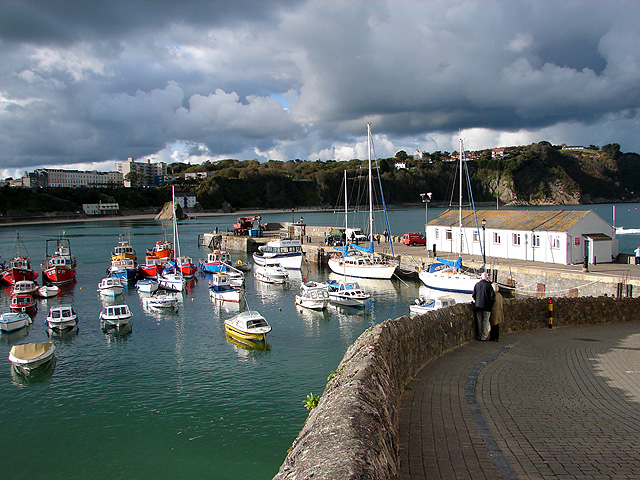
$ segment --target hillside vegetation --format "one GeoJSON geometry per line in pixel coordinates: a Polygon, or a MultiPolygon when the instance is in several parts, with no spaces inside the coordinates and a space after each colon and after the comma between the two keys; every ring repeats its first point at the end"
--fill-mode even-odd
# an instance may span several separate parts
{"type": "MultiPolygon", "coordinates": [[[[468,162],[470,180],[475,202],[499,201],[514,204],[578,204],[629,201],[637,201],[640,190],[640,156],[634,153],[621,154],[619,145],[614,144],[577,150],[562,150],[545,141],[527,146],[507,148],[505,157],[492,158],[489,150],[476,153],[476,159],[468,162]]],[[[349,178],[349,202],[354,203],[365,194],[365,186],[355,180],[366,178],[366,163],[355,159],[347,162],[325,161],[270,161],[263,163],[255,161],[224,160],[200,165],[170,164],[170,173],[177,177],[178,191],[192,191],[203,209],[228,211],[251,208],[287,208],[309,206],[337,207],[343,204],[343,175],[346,168],[349,178]],[[208,172],[208,177],[195,180],[183,180],[186,172],[208,172]]],[[[425,159],[417,161],[401,150],[394,158],[380,159],[378,163],[386,204],[420,203],[420,193],[433,192],[433,204],[457,202],[458,162],[442,160],[458,153],[435,152],[425,159]],[[398,171],[394,166],[399,159],[408,167],[398,171]]],[[[118,202],[121,209],[160,208],[171,197],[170,186],[153,188],[78,189],[58,188],[32,189],[8,187],[0,188],[0,211],[5,214],[13,210],[31,212],[80,211],[83,203],[118,202]]]]}

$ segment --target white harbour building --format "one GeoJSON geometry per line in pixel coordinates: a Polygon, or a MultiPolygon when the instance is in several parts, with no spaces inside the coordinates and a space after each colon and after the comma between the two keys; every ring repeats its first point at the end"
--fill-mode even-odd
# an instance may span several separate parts
{"type": "Polygon", "coordinates": [[[462,210],[462,229],[460,229],[459,214],[458,210],[448,210],[427,224],[427,247],[431,250],[434,246],[438,255],[442,252],[457,253],[481,256],[483,244],[486,257],[513,259],[570,265],[583,263],[585,256],[590,264],[614,262],[618,254],[618,245],[614,227],[591,210],[546,210],[542,209],[526,210],[477,210],[476,215],[471,210],[462,210]]]}

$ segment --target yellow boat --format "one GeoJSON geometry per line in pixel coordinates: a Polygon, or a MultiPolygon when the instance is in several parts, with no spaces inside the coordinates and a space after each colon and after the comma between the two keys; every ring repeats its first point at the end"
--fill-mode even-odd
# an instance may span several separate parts
{"type": "Polygon", "coordinates": [[[224,320],[225,332],[231,337],[242,342],[257,342],[262,343],[266,341],[266,334],[271,331],[271,327],[263,316],[259,312],[250,310],[241,313],[228,320],[224,320]]]}
{"type": "Polygon", "coordinates": [[[128,240],[120,236],[119,239],[118,244],[115,246],[111,256],[111,261],[115,260],[130,259],[135,262],[137,260],[137,256],[135,251],[131,245],[130,245],[128,240]]]}

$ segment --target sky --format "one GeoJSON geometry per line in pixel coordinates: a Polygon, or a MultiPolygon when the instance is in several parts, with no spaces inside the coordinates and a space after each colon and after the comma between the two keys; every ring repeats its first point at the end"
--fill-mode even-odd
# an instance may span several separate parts
{"type": "Polygon", "coordinates": [[[485,0],[481,1],[343,0],[307,1],[134,0],[89,2],[85,0],[0,0],[0,177],[15,177],[39,167],[114,171],[114,162],[128,159],[198,163],[228,158],[243,160],[346,160],[367,157],[366,124],[371,123],[376,157],[391,157],[398,151],[457,151],[460,136],[467,150],[529,144],[545,140],[554,144],[581,145],[619,143],[623,152],[640,152],[640,1],[485,0]]]}

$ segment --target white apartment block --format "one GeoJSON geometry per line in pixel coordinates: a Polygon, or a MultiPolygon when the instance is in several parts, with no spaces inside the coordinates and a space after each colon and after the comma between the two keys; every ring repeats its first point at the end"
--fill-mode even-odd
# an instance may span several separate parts
{"type": "Polygon", "coordinates": [[[117,172],[82,171],[74,170],[51,169],[37,169],[30,175],[27,171],[22,178],[22,186],[35,187],[35,186],[48,187],[68,187],[72,188],[85,187],[111,187],[122,186],[122,175],[117,172]]]}
{"type": "Polygon", "coordinates": [[[167,181],[167,164],[163,162],[153,163],[148,158],[146,162],[135,162],[132,157],[129,157],[126,162],[115,162],[116,171],[122,175],[124,187],[155,186],[164,185],[167,181]],[[131,173],[135,173],[134,178],[126,178],[131,173]]]}

